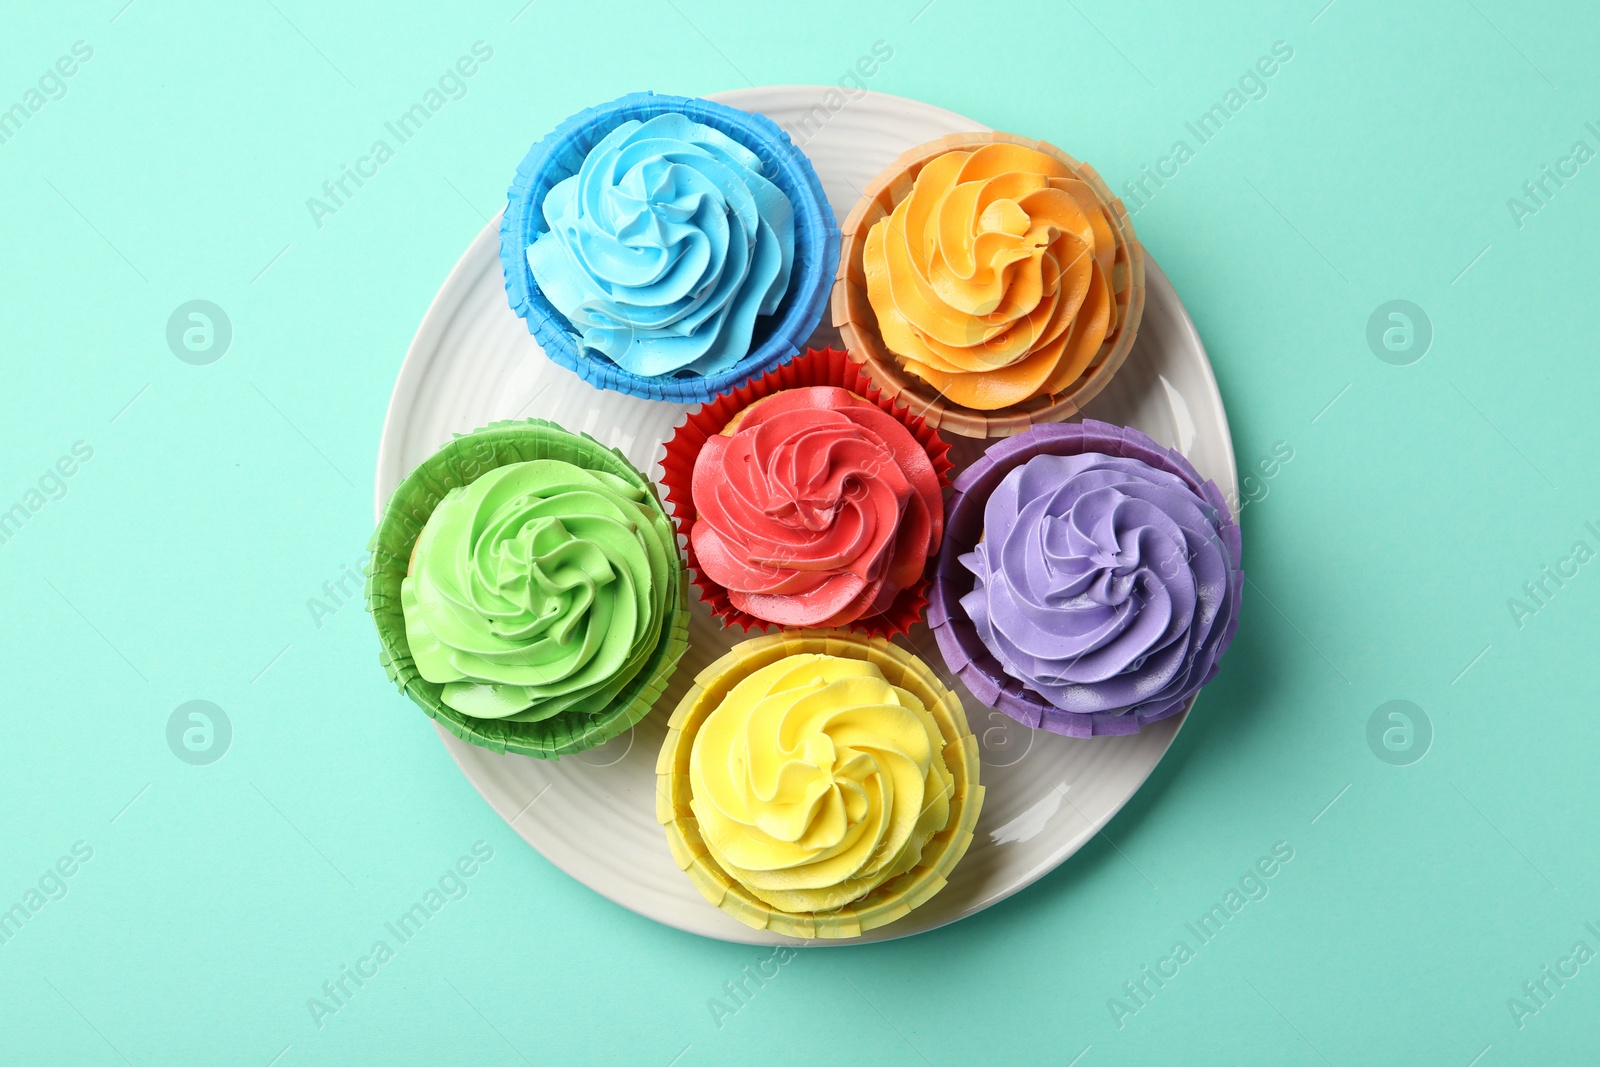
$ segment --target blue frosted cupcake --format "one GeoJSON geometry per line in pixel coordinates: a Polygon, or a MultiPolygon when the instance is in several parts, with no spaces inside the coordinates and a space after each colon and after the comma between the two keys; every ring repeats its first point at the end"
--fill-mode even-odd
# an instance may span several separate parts
{"type": "Polygon", "coordinates": [[[812,165],[770,119],[701,99],[638,92],[574,115],[533,146],[518,169],[501,226],[501,255],[509,301],[551,359],[595,385],[641,397],[691,404],[706,401],[793,359],[822,319],[837,264],[839,231],[812,165]]]}

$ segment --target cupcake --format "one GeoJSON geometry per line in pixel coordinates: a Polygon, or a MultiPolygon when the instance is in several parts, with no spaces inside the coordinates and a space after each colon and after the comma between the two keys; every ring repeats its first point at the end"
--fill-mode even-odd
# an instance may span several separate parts
{"type": "Polygon", "coordinates": [[[689,564],[711,612],[730,626],[852,627],[881,636],[906,631],[926,607],[930,565],[942,541],[948,446],[920,419],[881,396],[842,351],[817,350],[689,416],[668,445],[663,484],[681,532],[687,537],[689,564]]]}
{"type": "Polygon", "coordinates": [[[673,529],[650,483],[615,450],[540,420],[498,423],[453,440],[412,472],[392,494],[372,540],[366,603],[379,630],[383,663],[392,680],[426,712],[459,737],[491,749],[550,759],[593,747],[623,732],[649,712],[687,646],[686,586],[673,529]]]}
{"type": "Polygon", "coordinates": [[[1136,733],[1144,725],[1179,713],[1215,674],[1235,632],[1243,581],[1240,531],[1215,483],[1203,481],[1187,460],[1136,430],[1089,421],[1039,426],[990,449],[956,480],[929,616],[945,661],[979,700],[1030,726],[1072,736],[1136,733]]]}
{"type": "Polygon", "coordinates": [[[1144,303],[1143,253],[1126,212],[1094,170],[1051,145],[1002,133],[952,135],[905,152],[872,182],[843,226],[843,245],[831,312],[853,358],[863,362],[875,383],[939,428],[977,438],[1009,436],[1037,423],[1068,419],[1104,387],[1131,349],[1144,303]]]}
{"type": "Polygon", "coordinates": [[[700,674],[672,716],[658,764],[657,812],[676,860],[708,900],[751,927],[796,937],[851,938],[899,918],[937,892],[970,843],[983,792],[978,783],[977,747],[958,699],[922,661],[882,639],[804,629],[744,641],[700,674]]]}
{"type": "Polygon", "coordinates": [[[770,119],[700,99],[637,92],[571,117],[533,146],[518,169],[501,224],[501,255],[509,301],[551,359],[598,386],[642,397],[690,404],[706,401],[794,357],[821,320],[838,254],[836,222],[810,162],[770,119]]]}

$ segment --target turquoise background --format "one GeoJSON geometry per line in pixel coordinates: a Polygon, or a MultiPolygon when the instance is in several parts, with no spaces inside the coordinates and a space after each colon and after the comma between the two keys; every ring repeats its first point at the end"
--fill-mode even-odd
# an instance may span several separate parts
{"type": "Polygon", "coordinates": [[[1584,565],[1519,624],[1507,602],[1600,528],[1594,425],[1600,161],[1589,162],[1518,220],[1506,201],[1600,128],[1593,6],[1457,0],[1204,4],[810,3],[800,17],[705,0],[604,4],[471,0],[442,9],[269,0],[223,5],[110,1],[9,6],[0,46],[0,109],[11,107],[80,40],[93,54],[0,148],[1,510],[21,501],[78,441],[93,452],[0,548],[0,658],[7,672],[0,909],[19,901],[78,842],[93,855],[0,951],[0,1062],[34,1064],[632,1063],[1481,1064],[1579,1063],[1600,1046],[1600,962],[1590,962],[1519,1025],[1507,1003],[1581,941],[1600,951],[1600,803],[1595,802],[1598,563],[1584,565]],[[529,142],[577,108],[639,88],[698,94],[759,83],[834,83],[880,40],[894,52],[868,84],[1062,144],[1122,189],[1184,138],[1195,152],[1134,219],[1200,326],[1228,406],[1241,473],[1288,449],[1243,512],[1249,586],[1237,644],[1164,763],[1101,837],[1028,891],[955,927],[893,944],[800,954],[719,1027],[707,1005],[764,952],[694,938],[641,919],[571,881],[521,842],[477,797],[423,718],[384,682],[369,621],[354,602],[315,622],[306,603],[358,562],[370,531],[374,458],[391,385],[423,310],[461,251],[499,204],[529,142]],[[440,914],[320,1029],[306,1002],[477,841],[494,855],[440,914]],[[1252,904],[1119,1028],[1107,1004],[1278,841],[1295,853],[1252,904]],[[439,113],[319,229],[305,204],[480,39],[494,54],[439,113]],[[220,361],[190,366],[167,347],[167,318],[192,298],[225,308],[234,338],[220,361]],[[224,708],[234,733],[223,760],[192,767],[168,750],[168,717],[195,698],[224,708]],[[1432,724],[1431,750],[1407,767],[1380,761],[1366,739],[1369,717],[1390,699],[1414,702],[1432,724]],[[1373,310],[1398,298],[1424,308],[1434,339],[1421,362],[1391,366],[1365,340],[1373,310]],[[1184,129],[1281,40],[1294,54],[1208,144],[1184,129]]]}

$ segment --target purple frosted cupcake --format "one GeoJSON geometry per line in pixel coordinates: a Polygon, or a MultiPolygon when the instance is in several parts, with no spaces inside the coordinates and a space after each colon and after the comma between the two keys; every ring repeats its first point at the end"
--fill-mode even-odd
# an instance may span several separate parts
{"type": "Polygon", "coordinates": [[[1236,629],[1242,581],[1240,531],[1215,484],[1202,479],[1185,458],[1135,430],[1087,420],[1081,424],[1044,424],[993,446],[955,482],[929,617],[946,662],[979,700],[1028,725],[1075,737],[1135,733],[1144,725],[1177,714],[1215,673],[1236,629]]]}

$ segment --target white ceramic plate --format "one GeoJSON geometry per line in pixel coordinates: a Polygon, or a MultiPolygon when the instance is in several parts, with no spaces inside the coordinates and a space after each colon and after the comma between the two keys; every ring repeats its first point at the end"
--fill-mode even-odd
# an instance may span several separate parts
{"type": "MultiPolygon", "coordinates": [[[[387,415],[377,465],[375,508],[379,511],[402,478],[452,436],[503,418],[542,417],[621,449],[635,465],[658,480],[665,442],[687,408],[597,390],[549,361],[507,304],[500,266],[497,218],[471,243],[428,309],[402,367],[387,415]]],[[[771,944],[785,939],[746,927],[706,902],[673,863],[654,813],[655,763],[668,716],[694,675],[730,647],[741,631],[724,631],[695,600],[689,650],[659,707],[633,730],[594,750],[554,762],[490,752],[438,731],[462,770],[501,817],[551,862],[600,894],[651,919],[697,934],[737,942],[771,944]]],[[[1074,739],[1033,731],[979,704],[946,672],[927,627],[918,627],[908,643],[961,694],[981,745],[981,780],[987,791],[974,842],[943,891],[906,917],[857,940],[883,940],[922,932],[973,914],[1024,888],[1073,854],[1119,810],[1161,759],[1184,719],[1180,715],[1128,737],[1074,739]]],[[[1147,302],[1135,345],[1124,366],[1089,408],[1090,417],[1136,427],[1183,453],[1233,501],[1237,495],[1234,459],[1223,405],[1197,332],[1163,272],[1147,258],[1147,302]]],[[[837,215],[842,221],[867,183],[903,150],[949,133],[986,129],[970,119],[912,100],[868,92],[831,114],[822,102],[828,87],[786,86],[733,91],[713,98],[772,118],[783,125],[811,158],[837,215]]],[[[960,467],[977,455],[978,444],[952,437],[960,467]]],[[[814,341],[837,343],[837,333],[825,325],[814,341]]]]}

